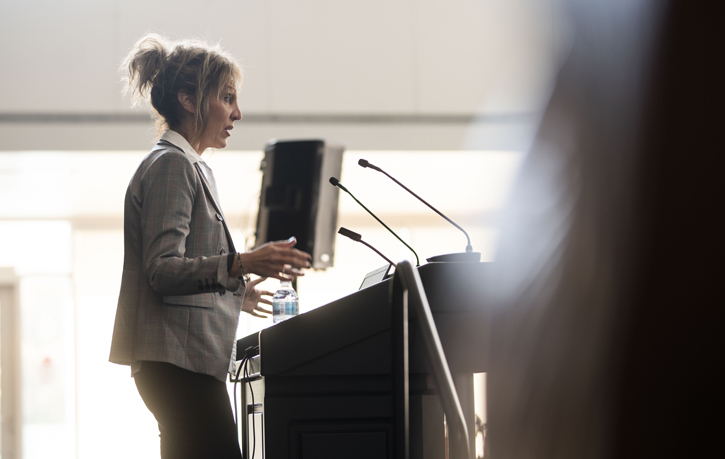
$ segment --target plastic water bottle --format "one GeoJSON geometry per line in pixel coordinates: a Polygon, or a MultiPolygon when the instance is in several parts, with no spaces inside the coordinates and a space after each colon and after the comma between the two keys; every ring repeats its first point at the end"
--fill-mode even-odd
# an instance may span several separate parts
{"type": "Polygon", "coordinates": [[[280,281],[280,286],[273,296],[273,323],[277,323],[286,320],[299,314],[299,301],[298,296],[292,286],[291,281],[287,280],[280,281]]]}

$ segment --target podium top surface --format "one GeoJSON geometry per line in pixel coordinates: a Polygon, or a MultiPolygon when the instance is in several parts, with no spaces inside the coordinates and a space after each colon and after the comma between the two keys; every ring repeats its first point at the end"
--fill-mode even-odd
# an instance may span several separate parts
{"type": "MultiPolygon", "coordinates": [[[[238,340],[238,356],[249,346],[259,343],[262,375],[372,374],[390,372],[390,330],[391,318],[390,293],[393,279],[389,279],[273,326],[238,340]]],[[[417,268],[452,372],[485,372],[485,357],[483,353],[487,337],[488,311],[485,302],[490,263],[430,263],[417,268]]],[[[410,309],[410,372],[427,372],[422,341],[419,335],[414,311],[410,309]]]]}

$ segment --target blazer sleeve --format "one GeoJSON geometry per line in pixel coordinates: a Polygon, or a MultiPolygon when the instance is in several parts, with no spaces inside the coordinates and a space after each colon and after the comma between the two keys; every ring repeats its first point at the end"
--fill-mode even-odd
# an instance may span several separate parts
{"type": "MultiPolygon", "coordinates": [[[[190,232],[195,200],[204,198],[204,192],[197,174],[191,162],[180,152],[168,151],[157,158],[148,168],[141,179],[140,196],[140,209],[143,251],[143,263],[148,282],[153,291],[159,295],[168,296],[188,295],[218,291],[225,291],[225,286],[219,282],[227,280],[218,278],[226,274],[227,256],[210,251],[208,256],[198,255],[194,257],[187,257],[186,242],[190,232]]],[[[213,228],[211,216],[202,215],[194,218],[208,218],[210,222],[210,232],[213,228]]],[[[213,233],[207,236],[212,239],[213,233]]]]}

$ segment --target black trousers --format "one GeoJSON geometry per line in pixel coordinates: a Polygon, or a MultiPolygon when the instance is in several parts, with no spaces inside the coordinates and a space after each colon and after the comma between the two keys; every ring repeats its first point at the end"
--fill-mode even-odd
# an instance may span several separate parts
{"type": "Polygon", "coordinates": [[[135,384],[147,408],[153,413],[158,423],[160,434],[161,459],[241,459],[241,453],[229,398],[225,384],[211,376],[192,372],[168,363],[144,361],[140,371],[134,375],[135,384]]]}

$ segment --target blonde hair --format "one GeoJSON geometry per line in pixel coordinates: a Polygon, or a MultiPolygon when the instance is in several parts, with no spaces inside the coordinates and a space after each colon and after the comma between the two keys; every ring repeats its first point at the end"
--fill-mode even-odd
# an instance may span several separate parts
{"type": "Polygon", "coordinates": [[[187,134],[192,145],[200,139],[208,120],[209,104],[210,97],[218,97],[230,81],[239,86],[242,81],[242,71],[236,61],[218,45],[211,45],[199,40],[186,40],[171,42],[156,34],[148,34],[139,40],[125,59],[121,68],[126,73],[125,78],[126,85],[124,93],[131,93],[135,106],[141,98],[148,100],[153,108],[159,136],[164,129],[177,129],[181,122],[182,107],[178,99],[178,92],[185,92],[193,96],[195,109],[193,131],[187,134]]]}

